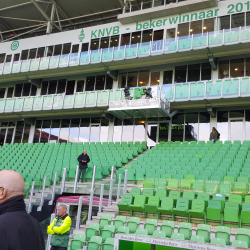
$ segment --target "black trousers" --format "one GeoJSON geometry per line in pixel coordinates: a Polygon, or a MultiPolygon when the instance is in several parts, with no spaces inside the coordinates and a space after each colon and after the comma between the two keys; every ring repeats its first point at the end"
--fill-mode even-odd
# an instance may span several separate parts
{"type": "Polygon", "coordinates": [[[49,250],[67,250],[67,247],[61,247],[51,246],[51,249],[49,250]]]}
{"type": "Polygon", "coordinates": [[[83,183],[85,173],[86,169],[87,168],[82,168],[84,169],[79,168],[78,179],[78,183],[80,179],[81,176],[81,182],[83,183]]]}

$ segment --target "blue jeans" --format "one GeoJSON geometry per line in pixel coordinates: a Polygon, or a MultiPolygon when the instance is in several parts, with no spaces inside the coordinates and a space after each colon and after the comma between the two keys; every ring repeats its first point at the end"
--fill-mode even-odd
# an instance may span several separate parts
{"type": "Polygon", "coordinates": [[[51,249],[49,250],[67,250],[67,247],[61,247],[51,246],[51,249]]]}

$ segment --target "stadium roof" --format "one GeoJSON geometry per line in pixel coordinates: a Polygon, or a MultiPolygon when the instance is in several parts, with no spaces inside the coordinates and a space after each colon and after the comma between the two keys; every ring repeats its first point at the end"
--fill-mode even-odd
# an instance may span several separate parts
{"type": "Polygon", "coordinates": [[[23,38],[29,36],[33,36],[46,33],[47,25],[54,13],[54,19],[52,32],[59,32],[84,27],[93,26],[99,24],[107,23],[117,21],[117,15],[122,13],[122,9],[124,5],[124,0],[2,0],[0,3],[0,40],[8,40],[18,38],[16,37],[23,38]]]}

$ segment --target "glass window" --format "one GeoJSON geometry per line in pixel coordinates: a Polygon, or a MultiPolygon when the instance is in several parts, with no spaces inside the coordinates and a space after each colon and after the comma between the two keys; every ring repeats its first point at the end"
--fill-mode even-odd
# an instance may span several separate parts
{"type": "Polygon", "coordinates": [[[153,30],[144,30],[142,36],[142,43],[147,42],[153,41],[152,40],[152,34],[153,30]]]}
{"type": "Polygon", "coordinates": [[[230,60],[230,77],[234,77],[232,78],[239,77],[244,77],[244,58],[240,59],[236,59],[230,60]]]}
{"type": "Polygon", "coordinates": [[[231,28],[244,27],[245,25],[245,13],[241,13],[239,14],[233,14],[231,17],[231,28]]]}
{"type": "Polygon", "coordinates": [[[11,62],[12,56],[13,55],[7,55],[6,58],[6,62],[11,62]]]}
{"type": "Polygon", "coordinates": [[[153,41],[163,40],[163,32],[165,31],[161,30],[156,30],[158,31],[154,31],[153,41]]]}
{"type": "Polygon", "coordinates": [[[112,89],[113,85],[113,79],[109,76],[107,74],[106,79],[106,84],[105,89],[110,90],[112,89]]]}
{"type": "Polygon", "coordinates": [[[69,129],[70,119],[62,119],[61,123],[61,127],[59,136],[59,140],[62,140],[60,139],[67,141],[68,141],[69,135],[69,129]]]}
{"type": "Polygon", "coordinates": [[[23,84],[16,84],[15,88],[15,92],[14,97],[21,97],[22,96],[22,92],[23,84]]]}
{"type": "Polygon", "coordinates": [[[6,129],[0,129],[0,145],[2,146],[4,143],[6,131],[6,129]]]}
{"type": "Polygon", "coordinates": [[[166,4],[169,4],[176,3],[176,0],[166,0],[166,4]]]}
{"type": "Polygon", "coordinates": [[[69,138],[69,142],[78,142],[79,129],[80,119],[71,119],[70,132],[69,138]]]}
{"type": "Polygon", "coordinates": [[[119,36],[112,36],[110,40],[110,45],[111,49],[113,47],[118,47],[119,45],[119,36]]]}
{"type": "Polygon", "coordinates": [[[172,84],[173,75],[173,71],[172,70],[170,71],[164,71],[163,84],[172,84]]]}
{"type": "Polygon", "coordinates": [[[205,19],[204,21],[203,28],[203,32],[213,32],[214,30],[214,25],[215,19],[213,18],[209,18],[211,19],[205,19]]]}
{"type": "Polygon", "coordinates": [[[82,45],[81,52],[85,52],[89,50],[89,43],[83,43],[82,45]]]}
{"type": "Polygon", "coordinates": [[[105,49],[103,48],[108,48],[109,46],[109,37],[103,37],[105,38],[101,38],[101,41],[100,48],[105,49]]]}
{"type": "Polygon", "coordinates": [[[43,120],[42,126],[41,137],[40,142],[48,142],[50,138],[50,130],[51,120],[43,120]]]}
{"type": "Polygon", "coordinates": [[[42,81],[41,95],[46,95],[47,94],[48,82],[49,81],[44,81],[43,83],[42,81]]]}
{"type": "Polygon", "coordinates": [[[0,98],[4,98],[5,96],[5,90],[7,89],[3,88],[0,88],[0,98]]]}
{"type": "Polygon", "coordinates": [[[131,44],[136,44],[141,42],[141,32],[133,32],[132,35],[131,40],[131,44]]]}
{"type": "Polygon", "coordinates": [[[27,60],[28,59],[28,55],[29,51],[27,50],[23,50],[21,54],[21,60],[27,60]]]}
{"type": "Polygon", "coordinates": [[[90,130],[90,142],[98,142],[99,140],[99,136],[100,126],[98,125],[91,125],[90,130]]]}
{"type": "Polygon", "coordinates": [[[40,47],[42,48],[38,48],[37,57],[38,58],[39,58],[42,57],[40,58],[44,57],[45,49],[44,47],[40,47]]]}
{"type": "Polygon", "coordinates": [[[33,85],[31,85],[31,89],[30,96],[36,96],[37,88],[37,86],[33,85]]]}
{"type": "Polygon", "coordinates": [[[133,125],[134,119],[124,119],[123,121],[122,136],[122,141],[133,141],[133,125]]]}
{"type": "Polygon", "coordinates": [[[20,55],[21,54],[15,54],[13,60],[14,62],[19,61],[20,55]]]}
{"type": "Polygon", "coordinates": [[[160,72],[151,72],[151,85],[150,83],[151,86],[155,85],[159,85],[160,81],[160,72]]]}
{"type": "Polygon", "coordinates": [[[26,83],[24,84],[23,85],[23,91],[22,96],[29,96],[30,95],[30,91],[31,85],[30,83],[26,83]]]}
{"type": "Polygon", "coordinates": [[[7,98],[12,98],[13,96],[14,88],[13,87],[9,87],[7,91],[7,98]]]}
{"type": "Polygon", "coordinates": [[[63,49],[62,53],[63,55],[68,54],[70,53],[71,47],[71,43],[66,43],[68,44],[63,44],[63,49]]]}
{"type": "Polygon", "coordinates": [[[105,75],[100,75],[102,76],[96,76],[96,83],[95,90],[104,90],[105,79],[105,75]]]}
{"type": "Polygon", "coordinates": [[[176,114],[172,119],[172,129],[171,140],[174,141],[183,141],[184,124],[184,114],[182,113],[178,114],[176,114]]]}
{"type": "Polygon", "coordinates": [[[79,44],[76,44],[72,46],[72,49],[71,53],[78,53],[79,51],[79,44]]]}
{"type": "Polygon", "coordinates": [[[134,135],[134,141],[145,141],[145,122],[140,119],[135,119],[134,135]]]}
{"type": "Polygon", "coordinates": [[[74,93],[75,84],[75,80],[71,81],[67,81],[66,95],[73,95],[74,93]]]}
{"type": "Polygon", "coordinates": [[[221,30],[226,29],[230,29],[230,15],[226,16],[220,17],[220,28],[219,29],[221,30]]]}
{"type": "Polygon", "coordinates": [[[55,45],[54,52],[54,56],[59,55],[61,55],[62,51],[62,45],[55,45]]]}
{"type": "Polygon", "coordinates": [[[97,123],[96,124],[98,123],[99,125],[100,121],[100,118],[98,117],[94,117],[96,118],[91,118],[91,124],[97,123]]]}
{"type": "Polygon", "coordinates": [[[54,140],[58,142],[59,133],[60,125],[60,119],[56,120],[52,120],[52,122],[50,134],[50,141],[54,140]]]}
{"type": "Polygon", "coordinates": [[[5,57],[6,54],[0,54],[0,63],[4,63],[5,57]]]}
{"type": "Polygon", "coordinates": [[[180,37],[184,36],[188,36],[189,34],[189,23],[182,23],[184,24],[179,24],[178,26],[178,30],[177,35],[180,37]]]}
{"type": "Polygon", "coordinates": [[[29,55],[29,59],[33,59],[36,58],[36,53],[37,49],[30,49],[29,55]]]}
{"type": "Polygon", "coordinates": [[[84,80],[79,80],[78,79],[77,84],[76,92],[83,92],[84,90],[84,80]]]}
{"type": "Polygon", "coordinates": [[[28,143],[29,138],[30,130],[31,125],[26,123],[25,124],[23,136],[23,139],[22,143],[28,143]]]}
{"type": "Polygon", "coordinates": [[[220,134],[220,140],[223,141],[228,140],[228,111],[218,111],[217,114],[217,129],[220,134]]]}
{"type": "Polygon", "coordinates": [[[137,87],[137,82],[138,72],[129,72],[128,75],[127,82],[127,86],[130,87],[137,87]]]}
{"type": "Polygon", "coordinates": [[[219,64],[219,79],[228,78],[229,78],[229,60],[224,60],[226,61],[220,61],[219,64]]]}
{"type": "Polygon", "coordinates": [[[47,49],[47,57],[52,56],[53,55],[53,51],[54,47],[52,46],[48,46],[47,49]]]}
{"type": "Polygon", "coordinates": [[[66,79],[60,79],[62,80],[58,80],[57,92],[58,94],[65,93],[66,81],[66,79]]]}
{"type": "Polygon", "coordinates": [[[14,130],[14,128],[9,128],[7,129],[7,133],[6,142],[4,143],[12,143],[13,134],[14,130]]]}
{"type": "Polygon", "coordinates": [[[132,34],[128,33],[126,34],[122,34],[121,37],[121,46],[128,45],[130,44],[130,35],[132,34]]]}
{"type": "Polygon", "coordinates": [[[191,22],[190,33],[191,34],[195,34],[193,35],[197,34],[201,34],[202,32],[202,20],[198,20],[200,21],[195,21],[191,22]]]}
{"type": "Polygon", "coordinates": [[[176,34],[176,29],[174,28],[170,29],[168,29],[166,34],[167,38],[166,36],[167,39],[174,38],[175,38],[176,34]]]}
{"type": "Polygon", "coordinates": [[[197,141],[198,139],[198,113],[186,113],[185,122],[186,122],[185,129],[185,141],[197,141]]]}
{"type": "Polygon", "coordinates": [[[188,82],[193,81],[199,81],[200,79],[200,64],[195,64],[193,65],[188,65],[188,82]]]}
{"type": "Polygon", "coordinates": [[[206,141],[206,143],[209,139],[210,131],[210,116],[208,112],[200,112],[199,117],[199,141],[206,141]]]}
{"type": "Polygon", "coordinates": [[[92,39],[91,41],[91,45],[90,49],[93,50],[98,50],[99,48],[99,39],[92,39]]]}
{"type": "Polygon", "coordinates": [[[22,138],[24,126],[24,122],[22,121],[18,121],[16,127],[16,131],[14,141],[14,143],[20,143],[22,142],[22,138]]]}
{"type": "Polygon", "coordinates": [[[109,121],[103,118],[102,117],[101,123],[101,127],[100,138],[100,142],[107,142],[108,140],[108,135],[109,121]]]}
{"type": "Polygon", "coordinates": [[[56,94],[57,82],[56,80],[52,80],[54,81],[50,81],[49,84],[48,94],[56,94]]]}
{"type": "MultiPolygon", "coordinates": [[[[151,148],[155,146],[156,145],[157,135],[157,128],[158,124],[153,124],[149,123],[148,125],[147,134],[147,146],[151,148]]],[[[159,141],[161,141],[162,136],[163,138],[162,133],[163,131],[166,132],[164,131],[166,130],[161,130],[161,125],[160,123],[159,132],[159,141]]],[[[163,133],[165,134],[167,133],[163,133]]]]}
{"type": "Polygon", "coordinates": [[[246,26],[250,26],[250,12],[246,12],[246,26]]]}
{"type": "Polygon", "coordinates": [[[79,142],[89,142],[89,131],[90,119],[88,118],[81,118],[80,128],[79,137],[79,142]]]}
{"type": "Polygon", "coordinates": [[[40,120],[36,120],[35,131],[33,141],[33,143],[39,143],[41,130],[42,125],[42,121],[40,120]]]}
{"type": "Polygon", "coordinates": [[[210,63],[202,63],[201,66],[201,78],[202,82],[204,80],[211,80],[211,67],[210,63]]]}
{"type": "Polygon", "coordinates": [[[121,120],[117,118],[115,118],[114,125],[113,140],[115,142],[119,142],[121,141],[122,131],[122,120],[121,120]]]}
{"type": "Polygon", "coordinates": [[[121,84],[121,88],[125,88],[126,86],[126,79],[127,73],[122,73],[124,74],[120,74],[121,84]]]}
{"type": "Polygon", "coordinates": [[[89,76],[91,77],[87,77],[86,82],[85,92],[86,91],[94,91],[95,80],[95,76],[89,76]]]}
{"type": "Polygon", "coordinates": [[[187,67],[186,65],[184,66],[179,66],[175,67],[175,83],[187,82],[186,81],[186,77],[187,67]]]}
{"type": "Polygon", "coordinates": [[[149,78],[149,71],[139,71],[139,84],[140,88],[142,86],[148,86],[149,78]]]}
{"type": "Polygon", "coordinates": [[[232,110],[234,111],[229,111],[229,118],[244,118],[244,110],[232,110]]]}

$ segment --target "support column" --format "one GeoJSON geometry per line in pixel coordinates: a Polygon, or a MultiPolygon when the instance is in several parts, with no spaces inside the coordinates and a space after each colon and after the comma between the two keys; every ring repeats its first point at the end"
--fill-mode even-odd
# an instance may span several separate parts
{"type": "Polygon", "coordinates": [[[35,125],[31,125],[30,127],[30,131],[28,141],[28,143],[33,143],[33,141],[35,130],[35,125]]]}
{"type": "Polygon", "coordinates": [[[119,78],[118,76],[116,82],[114,79],[113,84],[113,90],[117,90],[118,88],[118,78],[119,78]]]}
{"type": "Polygon", "coordinates": [[[218,128],[217,127],[217,114],[216,112],[216,117],[211,117],[210,115],[210,133],[212,131],[212,127],[218,128]]]}
{"type": "Polygon", "coordinates": [[[113,140],[114,126],[114,121],[110,121],[109,123],[108,136],[108,142],[112,142],[113,140]]]}
{"type": "Polygon", "coordinates": [[[57,4],[53,3],[51,11],[51,14],[50,21],[48,21],[46,34],[50,34],[52,32],[54,19],[56,5],[57,4]]]}

